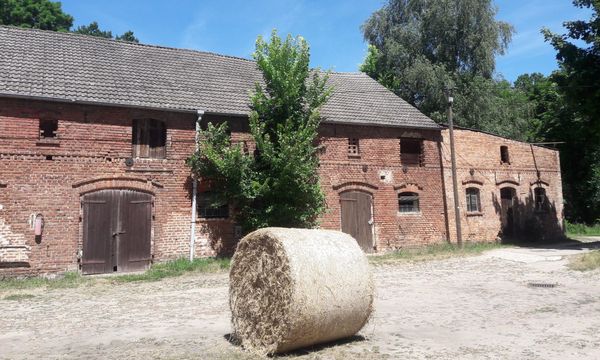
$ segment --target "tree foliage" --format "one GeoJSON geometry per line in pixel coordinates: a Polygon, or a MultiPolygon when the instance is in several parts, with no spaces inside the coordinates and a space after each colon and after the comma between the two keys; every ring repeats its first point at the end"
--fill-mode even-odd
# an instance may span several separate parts
{"type": "Polygon", "coordinates": [[[566,142],[560,148],[566,190],[568,215],[572,220],[588,222],[600,221],[600,49],[600,2],[592,0],[576,0],[572,3],[578,7],[585,7],[592,10],[591,19],[565,22],[567,33],[562,35],[555,34],[545,28],[543,31],[546,41],[550,42],[556,50],[559,70],[555,71],[548,80],[554,84],[561,107],[555,105],[543,113],[546,119],[542,122],[544,127],[543,136],[566,142]]]}
{"type": "Polygon", "coordinates": [[[22,27],[66,32],[70,29],[73,23],[73,17],[63,12],[61,7],[61,3],[47,0],[0,0],[0,25],[12,25],[22,27]]]}
{"type": "Polygon", "coordinates": [[[263,76],[263,83],[257,83],[251,98],[250,132],[256,147],[254,154],[245,154],[241,145],[232,143],[228,134],[226,124],[216,125],[210,124],[200,134],[199,150],[187,161],[195,174],[211,184],[235,209],[236,220],[247,231],[267,226],[310,227],[315,225],[325,208],[324,195],[319,185],[317,148],[315,144],[321,119],[319,111],[330,95],[331,89],[327,87],[327,76],[309,69],[309,48],[307,42],[301,37],[281,39],[274,30],[269,43],[258,37],[254,58],[263,76]]]}
{"type": "Polygon", "coordinates": [[[461,1],[447,0],[389,0],[385,6],[373,14],[362,27],[365,38],[370,45],[367,56],[360,69],[439,122],[445,121],[446,100],[443,93],[446,86],[454,87],[456,122],[460,125],[495,132],[501,135],[523,140],[528,136],[529,109],[525,94],[512,91],[510,83],[494,79],[495,57],[504,53],[514,29],[507,23],[495,20],[496,9],[489,0],[465,0],[461,1]]]}
{"type": "MultiPolygon", "coordinates": [[[[60,2],[56,2],[48,0],[0,0],[0,25],[11,25],[21,27],[65,32],[70,31],[74,20],[72,16],[63,12],[60,2]]],[[[112,32],[99,29],[98,23],[94,21],[88,25],[79,26],[72,32],[88,35],[109,38],[113,38],[112,32]]],[[[118,40],[133,42],[139,42],[132,31],[128,31],[123,34],[115,37],[118,40]]]]}
{"type": "Polygon", "coordinates": [[[112,39],[114,38],[118,40],[126,41],[138,43],[139,41],[134,35],[133,31],[128,31],[121,35],[114,37],[111,31],[101,30],[98,23],[94,21],[88,25],[79,26],[72,32],[81,34],[105,38],[112,39]]]}

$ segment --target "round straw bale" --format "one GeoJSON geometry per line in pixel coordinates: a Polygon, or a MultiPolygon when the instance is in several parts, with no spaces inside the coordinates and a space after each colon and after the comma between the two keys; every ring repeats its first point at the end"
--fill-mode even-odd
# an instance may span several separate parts
{"type": "Polygon", "coordinates": [[[264,228],[248,234],[239,243],[233,257],[230,273],[230,305],[234,335],[244,348],[266,354],[290,351],[298,348],[352,336],[360,330],[368,320],[372,310],[374,287],[367,258],[353,237],[342,232],[325,230],[278,228],[264,228]]]}

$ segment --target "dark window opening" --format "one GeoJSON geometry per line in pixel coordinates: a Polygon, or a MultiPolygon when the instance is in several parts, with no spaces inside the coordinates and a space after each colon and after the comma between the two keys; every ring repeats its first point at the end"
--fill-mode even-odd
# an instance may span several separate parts
{"type": "Polygon", "coordinates": [[[420,208],[419,207],[419,194],[412,192],[403,192],[398,195],[399,211],[403,213],[419,212],[420,208]]]}
{"type": "Polygon", "coordinates": [[[133,122],[132,140],[133,146],[133,157],[144,158],[166,158],[166,126],[164,122],[156,119],[140,119],[133,122]]]}
{"type": "Polygon", "coordinates": [[[359,141],[359,139],[355,138],[349,138],[348,141],[348,155],[351,156],[356,156],[360,154],[359,141]]]}
{"type": "Polygon", "coordinates": [[[40,139],[46,139],[57,138],[58,122],[58,120],[43,119],[39,119],[39,135],[40,139]]]}
{"type": "Polygon", "coordinates": [[[547,198],[545,189],[541,187],[538,187],[534,189],[534,194],[535,210],[538,211],[545,211],[547,208],[547,198]]]}
{"type": "Polygon", "coordinates": [[[401,163],[404,165],[410,165],[423,166],[423,142],[421,139],[401,138],[400,141],[400,151],[401,163]]]}
{"type": "Polygon", "coordinates": [[[467,212],[480,212],[481,210],[480,195],[480,190],[476,188],[468,188],[467,187],[466,192],[467,212]]]}
{"type": "Polygon", "coordinates": [[[516,191],[514,188],[510,187],[505,187],[500,190],[501,198],[503,200],[513,200],[516,196],[516,191]]]}
{"type": "Polygon", "coordinates": [[[510,164],[510,160],[508,147],[506,146],[501,146],[500,149],[501,163],[504,164],[510,164]]]}
{"type": "Polygon", "coordinates": [[[222,198],[219,194],[215,192],[208,191],[199,194],[198,203],[197,207],[200,218],[229,218],[229,207],[225,199],[222,198]]]}

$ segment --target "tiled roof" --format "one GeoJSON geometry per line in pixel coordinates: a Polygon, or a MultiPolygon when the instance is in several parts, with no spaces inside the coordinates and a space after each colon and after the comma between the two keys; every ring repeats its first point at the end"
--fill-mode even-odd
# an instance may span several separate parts
{"type": "MultiPolygon", "coordinates": [[[[211,113],[217,113],[245,115],[249,113],[249,95],[257,81],[261,81],[261,75],[254,61],[206,52],[130,43],[82,35],[0,26],[0,96],[30,97],[89,103],[95,103],[158,108],[189,111],[202,110],[211,113]]],[[[406,102],[363,73],[331,73],[330,80],[335,92],[321,111],[327,122],[381,125],[426,128],[438,128],[437,124],[406,102]]]]}

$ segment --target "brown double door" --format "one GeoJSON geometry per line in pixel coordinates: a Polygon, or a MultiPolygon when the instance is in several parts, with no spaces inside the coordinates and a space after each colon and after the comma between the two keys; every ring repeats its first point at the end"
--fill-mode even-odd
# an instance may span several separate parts
{"type": "Polygon", "coordinates": [[[340,194],[341,212],[341,225],[342,231],[349,234],[355,238],[362,249],[366,252],[373,252],[372,223],[372,196],[367,193],[359,191],[348,191],[340,194]]]}
{"type": "Polygon", "coordinates": [[[82,273],[89,274],[146,270],[150,266],[151,254],[151,230],[152,196],[145,193],[129,190],[102,190],[84,195],[82,200],[83,208],[83,240],[82,273]]]}

